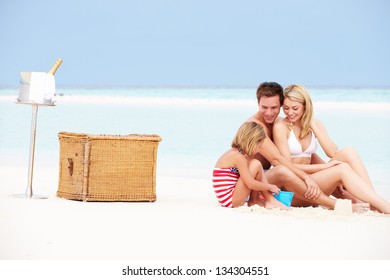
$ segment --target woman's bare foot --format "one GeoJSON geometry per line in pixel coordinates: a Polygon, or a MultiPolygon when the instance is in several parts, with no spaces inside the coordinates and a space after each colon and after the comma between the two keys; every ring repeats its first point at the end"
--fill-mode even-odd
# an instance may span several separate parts
{"type": "Polygon", "coordinates": [[[371,204],[362,202],[358,203],[352,203],[352,201],[348,199],[337,199],[336,202],[334,209],[335,213],[345,215],[351,215],[354,213],[362,213],[367,211],[370,210],[370,205],[371,204]]]}
{"type": "Polygon", "coordinates": [[[366,212],[370,210],[370,204],[368,203],[361,202],[359,203],[353,203],[352,206],[352,211],[355,213],[361,213],[366,212]]]}

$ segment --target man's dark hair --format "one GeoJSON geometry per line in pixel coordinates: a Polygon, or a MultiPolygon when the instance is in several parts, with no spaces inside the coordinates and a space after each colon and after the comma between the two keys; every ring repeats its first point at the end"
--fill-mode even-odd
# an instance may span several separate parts
{"type": "Polygon", "coordinates": [[[279,84],[275,82],[263,82],[258,86],[256,94],[257,96],[257,101],[259,102],[261,97],[263,96],[270,97],[274,96],[279,95],[280,101],[281,106],[283,103],[284,98],[283,93],[283,87],[279,84]]]}

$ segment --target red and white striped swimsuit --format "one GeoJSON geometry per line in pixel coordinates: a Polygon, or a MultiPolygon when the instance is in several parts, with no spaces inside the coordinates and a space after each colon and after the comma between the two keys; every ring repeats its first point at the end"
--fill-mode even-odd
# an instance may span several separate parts
{"type": "Polygon", "coordinates": [[[232,207],[232,198],[235,187],[238,180],[240,176],[238,170],[235,168],[214,168],[213,173],[213,188],[220,204],[225,207],[232,207]]]}

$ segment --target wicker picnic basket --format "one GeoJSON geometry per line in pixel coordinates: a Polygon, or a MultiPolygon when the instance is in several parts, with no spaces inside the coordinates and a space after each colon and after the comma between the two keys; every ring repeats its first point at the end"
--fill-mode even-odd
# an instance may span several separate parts
{"type": "Polygon", "coordinates": [[[66,132],[61,132],[58,134],[60,145],[59,182],[57,196],[63,198],[74,200],[91,201],[146,201],[151,202],[156,200],[156,163],[158,144],[162,140],[160,136],[152,134],[132,134],[123,136],[119,135],[96,135],[66,132]]]}

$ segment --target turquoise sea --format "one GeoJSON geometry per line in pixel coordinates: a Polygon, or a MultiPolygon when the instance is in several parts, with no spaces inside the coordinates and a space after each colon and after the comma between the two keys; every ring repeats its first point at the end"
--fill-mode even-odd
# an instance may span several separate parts
{"type": "MultiPolygon", "coordinates": [[[[158,156],[158,172],[182,176],[209,176],[210,171],[219,155],[229,148],[231,140],[240,124],[257,111],[256,86],[231,88],[217,87],[109,87],[101,88],[57,87],[56,106],[39,106],[37,129],[35,167],[58,164],[59,151],[58,132],[63,131],[100,134],[129,134],[134,133],[157,134],[163,138],[159,145],[158,156]]],[[[339,147],[354,146],[359,152],[375,184],[381,186],[381,190],[390,200],[390,146],[388,142],[390,138],[390,88],[309,88],[314,102],[315,114],[326,126],[329,133],[339,147]]],[[[15,164],[28,166],[31,120],[32,109],[30,105],[22,105],[15,102],[18,95],[18,88],[0,88],[0,166],[15,164]]]]}

